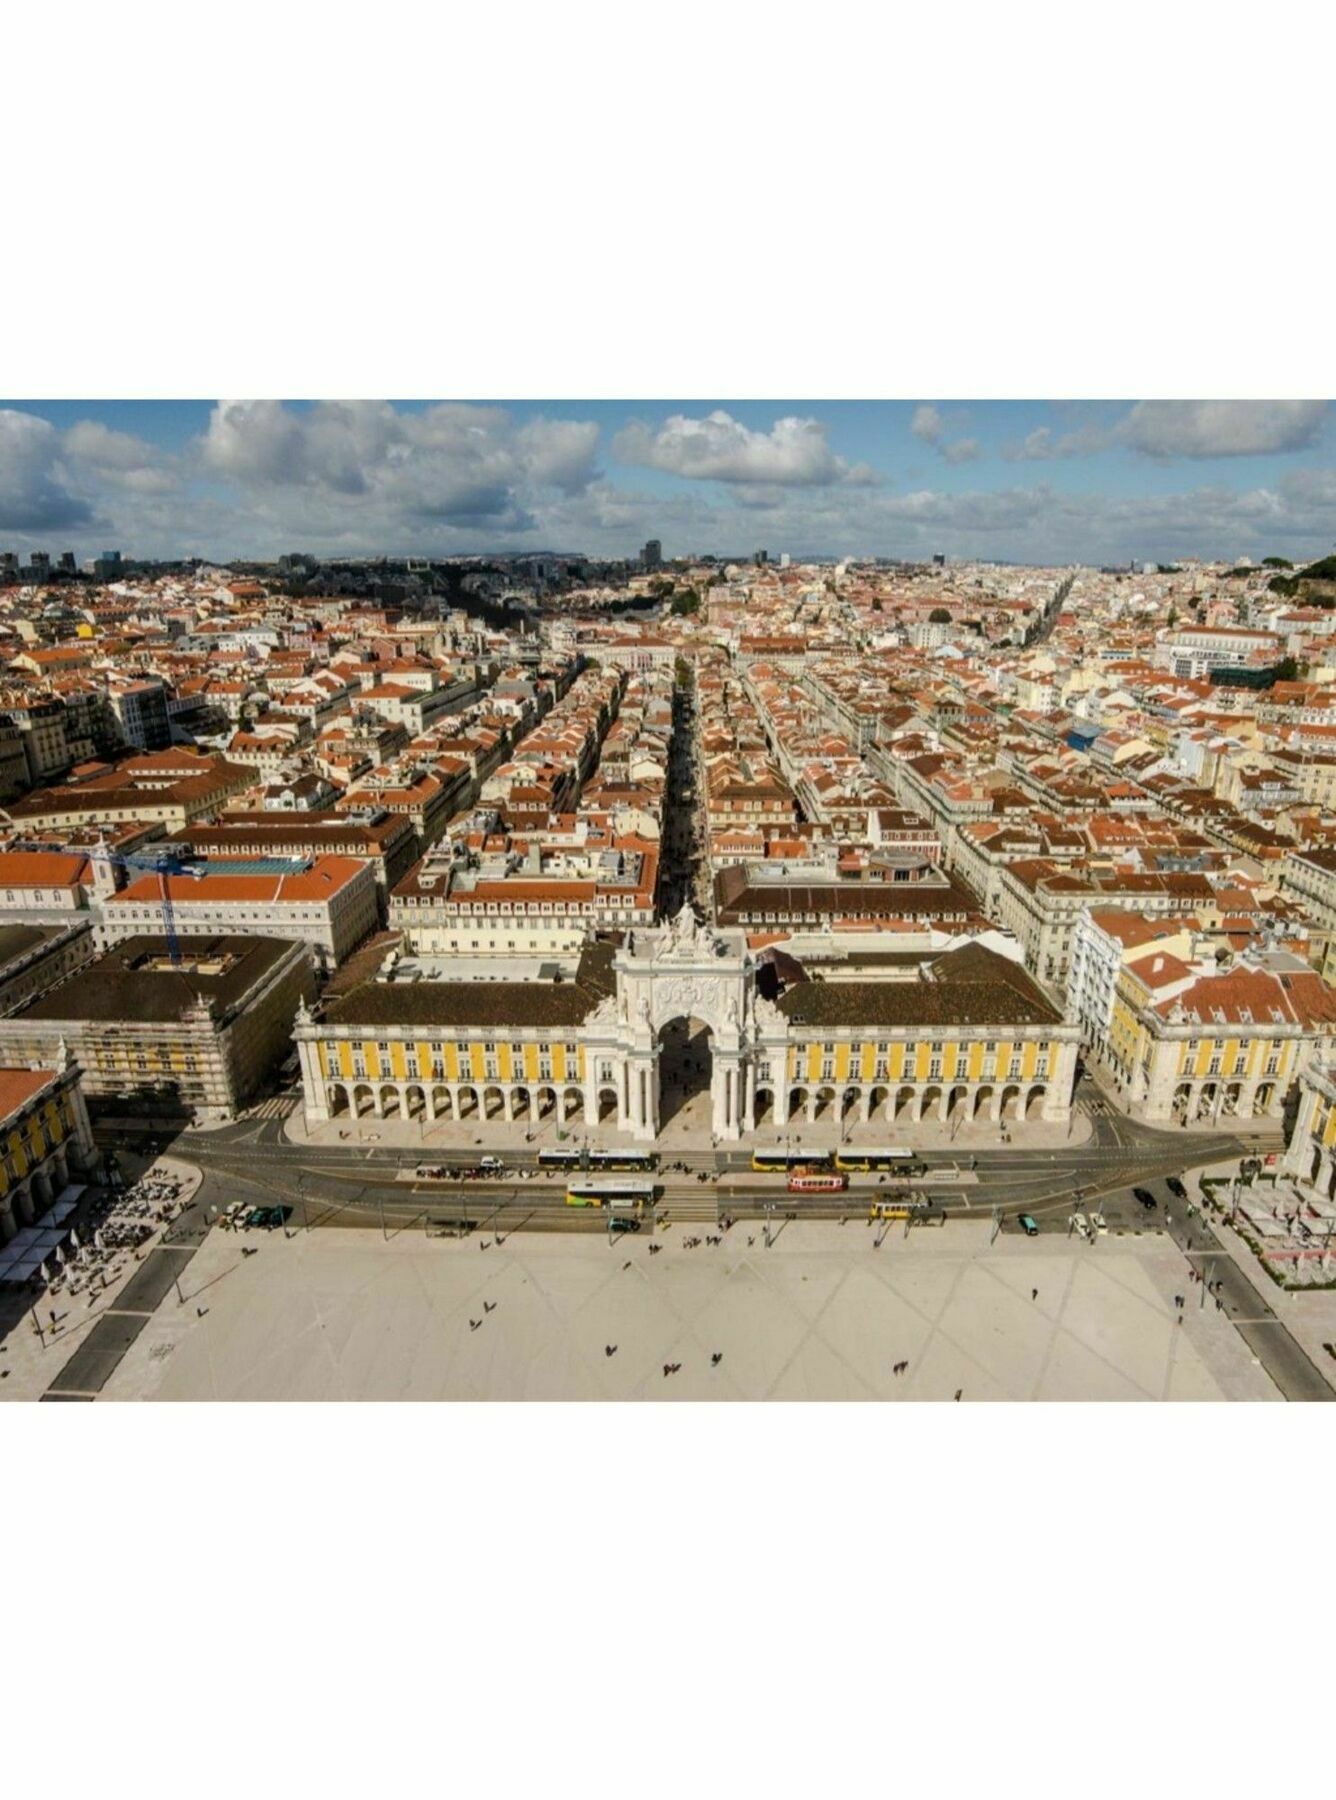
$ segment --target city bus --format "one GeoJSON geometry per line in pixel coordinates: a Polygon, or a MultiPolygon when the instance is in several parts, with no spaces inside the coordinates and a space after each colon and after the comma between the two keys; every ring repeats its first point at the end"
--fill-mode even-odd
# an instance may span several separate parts
{"type": "Polygon", "coordinates": [[[653,1203],[655,1189],[653,1183],[626,1179],[598,1178],[572,1175],[567,1186],[566,1204],[572,1206],[589,1206],[639,1210],[653,1203]]]}
{"type": "Polygon", "coordinates": [[[923,1174],[924,1166],[909,1148],[867,1148],[843,1145],[836,1153],[836,1166],[842,1170],[869,1171],[893,1171],[904,1176],[923,1174]]]}
{"type": "Polygon", "coordinates": [[[844,1174],[836,1172],[825,1173],[796,1170],[789,1173],[787,1184],[789,1192],[839,1192],[847,1189],[848,1179],[844,1174]]]}
{"type": "Polygon", "coordinates": [[[871,1207],[869,1217],[874,1220],[905,1220],[928,1213],[930,1203],[926,1198],[905,1194],[898,1194],[882,1199],[875,1200],[871,1207]]]}
{"type": "Polygon", "coordinates": [[[539,1168],[603,1170],[651,1171],[658,1166],[657,1152],[630,1149],[590,1150],[560,1148],[539,1150],[538,1158],[539,1168]]]}
{"type": "Polygon", "coordinates": [[[656,1152],[616,1148],[609,1150],[594,1150],[589,1152],[588,1167],[592,1170],[652,1171],[658,1167],[658,1156],[656,1152]]]}
{"type": "Polygon", "coordinates": [[[752,1154],[752,1168],[758,1172],[783,1173],[829,1170],[832,1165],[832,1152],[819,1150],[797,1151],[756,1148],[752,1154]]]}

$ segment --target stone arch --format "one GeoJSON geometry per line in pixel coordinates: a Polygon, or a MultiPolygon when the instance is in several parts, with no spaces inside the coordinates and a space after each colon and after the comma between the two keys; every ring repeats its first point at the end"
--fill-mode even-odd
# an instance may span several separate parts
{"type": "Polygon", "coordinates": [[[599,1087],[597,1096],[598,1114],[598,1123],[616,1120],[619,1108],[619,1100],[615,1087],[605,1084],[599,1087]]]}
{"type": "Polygon", "coordinates": [[[1010,1083],[1002,1089],[999,1108],[999,1119],[1009,1121],[1018,1120],[1022,1115],[1022,1089],[1018,1084],[1010,1083]]]}
{"type": "Polygon", "coordinates": [[[576,1118],[582,1118],[584,1113],[584,1098],[583,1091],[577,1086],[567,1086],[564,1095],[565,1119],[570,1120],[576,1118]]]}
{"type": "Polygon", "coordinates": [[[379,1097],[382,1117],[389,1118],[399,1116],[401,1109],[401,1094],[397,1086],[388,1083],[382,1085],[379,1090],[379,1097]]]}
{"type": "Polygon", "coordinates": [[[758,1127],[772,1116],[774,1105],[774,1093],[770,1086],[762,1085],[755,1090],[753,1101],[754,1115],[754,1124],[758,1127]]]}
{"type": "Polygon", "coordinates": [[[809,1094],[806,1086],[796,1085],[790,1089],[788,1111],[789,1117],[793,1117],[808,1104],[809,1094]]]}
{"type": "Polygon", "coordinates": [[[996,1098],[996,1089],[993,1084],[983,1084],[975,1092],[972,1116],[976,1119],[985,1117],[996,1098]]]}
{"type": "Polygon", "coordinates": [[[895,1090],[894,1105],[889,1116],[898,1121],[907,1121],[917,1117],[918,1089],[911,1085],[902,1085],[895,1090]]]}
{"type": "Polygon", "coordinates": [[[943,1096],[943,1090],[939,1084],[929,1084],[922,1091],[918,1116],[920,1120],[927,1119],[932,1111],[940,1108],[943,1096]]]}
{"type": "Polygon", "coordinates": [[[1219,1089],[1218,1085],[1214,1080],[1203,1082],[1198,1098],[1196,1117],[1200,1120],[1209,1118],[1214,1112],[1219,1089]]]}
{"type": "Polygon", "coordinates": [[[1253,1110],[1254,1116],[1266,1114],[1272,1110],[1278,1091],[1277,1083],[1269,1081],[1264,1081],[1258,1084],[1255,1094],[1253,1110]]]}
{"type": "Polygon", "coordinates": [[[353,1109],[349,1091],[344,1083],[326,1083],[326,1106],[330,1117],[335,1118],[347,1115],[353,1109]]]}
{"type": "Polygon", "coordinates": [[[431,1090],[431,1101],[433,1116],[438,1119],[449,1119],[454,1117],[455,1111],[454,1099],[448,1087],[441,1085],[434,1085],[431,1090]]]}
{"type": "Polygon", "coordinates": [[[481,1099],[483,1117],[489,1119],[503,1117],[506,1111],[506,1101],[504,1089],[493,1083],[483,1087],[481,1099]]]}
{"type": "Polygon", "coordinates": [[[403,1091],[403,1109],[406,1117],[413,1119],[424,1117],[427,1110],[426,1092],[420,1084],[408,1084],[403,1091]]]}
{"type": "Polygon", "coordinates": [[[970,1112],[970,1095],[968,1087],[957,1082],[947,1089],[943,1111],[943,1116],[949,1120],[958,1116],[968,1117],[970,1112]]]}
{"type": "Polygon", "coordinates": [[[359,1083],[353,1088],[353,1099],[356,1116],[360,1118],[373,1115],[376,1109],[375,1091],[369,1084],[359,1083]]]}
{"type": "Polygon", "coordinates": [[[1176,1086],[1173,1097],[1171,1110],[1173,1119],[1178,1122],[1185,1122],[1191,1114],[1193,1091],[1191,1083],[1183,1082],[1176,1086]]]}
{"type": "Polygon", "coordinates": [[[703,1095],[712,1092],[716,1069],[715,1046],[717,1032],[707,1019],[694,1011],[669,1018],[657,1029],[655,1038],[658,1081],[658,1114],[661,1128],[703,1095]]]}

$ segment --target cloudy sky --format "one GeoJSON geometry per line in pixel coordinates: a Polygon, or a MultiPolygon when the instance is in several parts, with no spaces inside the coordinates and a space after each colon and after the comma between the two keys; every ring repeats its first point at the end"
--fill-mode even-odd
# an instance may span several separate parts
{"type": "Polygon", "coordinates": [[[73,550],[82,558],[109,547],[136,556],[272,557],[287,551],[358,555],[552,549],[625,557],[656,536],[669,556],[698,552],[976,556],[1042,562],[1329,554],[1336,546],[1336,433],[1325,401],[960,402],[359,402],[0,402],[0,550],[73,550]]]}

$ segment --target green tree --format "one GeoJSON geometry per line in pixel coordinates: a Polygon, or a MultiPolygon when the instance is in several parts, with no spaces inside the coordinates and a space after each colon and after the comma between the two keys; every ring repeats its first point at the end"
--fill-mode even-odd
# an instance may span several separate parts
{"type": "Polygon", "coordinates": [[[951,617],[949,610],[943,607],[936,607],[929,613],[929,622],[936,624],[949,624],[951,617]]]}

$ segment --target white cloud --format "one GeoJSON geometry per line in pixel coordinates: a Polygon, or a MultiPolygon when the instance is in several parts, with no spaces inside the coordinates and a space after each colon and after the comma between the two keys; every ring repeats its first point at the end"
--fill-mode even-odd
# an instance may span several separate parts
{"type": "Polygon", "coordinates": [[[42,418],[14,410],[0,410],[0,528],[23,533],[64,530],[93,522],[93,511],[86,500],[71,490],[59,463],[60,437],[54,427],[42,418]]]}
{"type": "Polygon", "coordinates": [[[169,493],[179,486],[179,476],[159,450],[133,435],[113,430],[99,422],[83,419],[64,432],[60,448],[61,461],[75,478],[98,480],[144,494],[169,493]]]}
{"type": "MultiPolygon", "coordinates": [[[[1224,480],[1167,494],[1079,492],[1019,479],[1007,488],[948,493],[921,477],[911,493],[867,481],[830,451],[822,425],[798,420],[798,433],[748,432],[734,420],[711,435],[714,459],[739,446],[751,478],[702,475],[655,494],[598,474],[598,426],[579,417],[517,420],[506,408],[447,404],[409,413],[382,402],[325,403],[306,409],[261,402],[217,407],[202,438],[175,456],[86,420],[62,433],[29,413],[0,411],[0,547],[73,548],[86,555],[112,543],[143,556],[271,557],[289,549],[328,555],[439,554],[542,547],[625,557],[654,536],[669,550],[746,554],[759,545],[796,554],[973,555],[1048,562],[1281,554],[1300,560],[1327,554],[1336,542],[1336,470],[1289,465],[1276,481],[1239,491],[1224,480]]],[[[1108,441],[1113,425],[1031,434],[1027,461],[1075,455],[1097,430],[1108,441]]],[[[953,437],[953,408],[947,407],[933,449],[943,462],[966,456],[974,439],[953,437]]],[[[700,447],[678,458],[690,472],[700,447]]]]}
{"type": "Polygon", "coordinates": [[[871,485],[879,479],[867,465],[851,465],[831,451],[825,426],[814,418],[779,418],[768,433],[750,429],[721,409],[701,418],[672,415],[656,430],[637,421],[624,428],[614,440],[614,454],[624,463],[659,469],[687,478],[763,486],[796,487],[844,484],[871,485]]]}
{"type": "Polygon", "coordinates": [[[323,501],[336,496],[404,520],[432,520],[463,525],[490,521],[506,531],[527,529],[536,492],[549,487],[568,494],[579,492],[594,479],[599,427],[592,422],[538,418],[518,427],[505,409],[446,403],[417,412],[400,412],[384,401],[322,402],[301,413],[276,401],[220,402],[212,413],[202,447],[203,464],[210,473],[250,489],[301,489],[323,501]]]}
{"type": "Polygon", "coordinates": [[[940,453],[949,465],[959,465],[978,460],[981,454],[979,440],[972,438],[956,440],[943,446],[940,453]]]}
{"type": "Polygon", "coordinates": [[[1320,434],[1327,405],[1325,401],[1140,401],[1117,422],[1106,427],[1090,425],[1057,436],[1049,426],[1038,427],[1021,440],[1004,446],[1002,454],[1009,461],[1047,461],[1099,454],[1122,446],[1157,460],[1219,458],[1292,452],[1312,446],[1320,434]]]}
{"type": "Polygon", "coordinates": [[[924,403],[917,406],[911,420],[910,429],[912,435],[932,448],[949,465],[955,466],[978,460],[982,453],[979,441],[974,438],[946,439],[947,423],[936,406],[924,403]]]}
{"type": "Polygon", "coordinates": [[[1327,402],[1300,400],[1250,401],[1209,400],[1205,401],[1142,401],[1136,404],[1118,428],[1119,437],[1137,451],[1156,458],[1200,458],[1292,452],[1312,446],[1321,430],[1327,402]]]}
{"type": "Polygon", "coordinates": [[[941,416],[937,408],[929,404],[921,404],[916,408],[911,421],[911,434],[930,445],[936,445],[942,437],[944,426],[941,416]]]}

